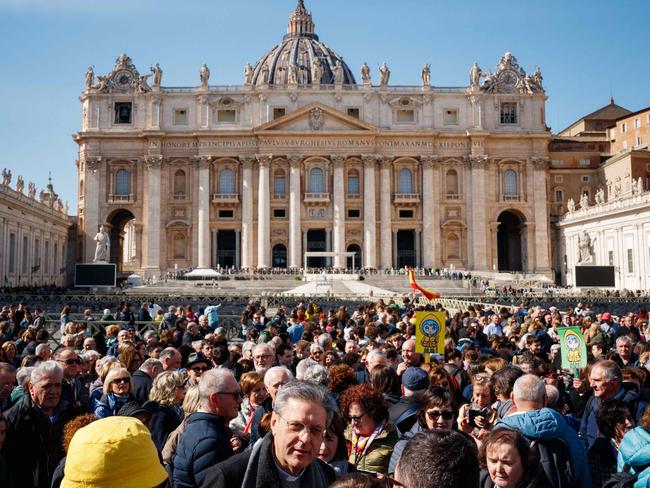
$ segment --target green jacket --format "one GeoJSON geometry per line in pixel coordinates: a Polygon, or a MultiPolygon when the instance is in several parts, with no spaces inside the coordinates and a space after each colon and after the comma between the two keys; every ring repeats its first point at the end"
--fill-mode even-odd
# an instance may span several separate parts
{"type": "MultiPolygon", "coordinates": [[[[348,461],[352,464],[359,470],[377,472],[387,474],[389,463],[394,447],[397,442],[399,437],[395,427],[391,424],[388,425],[373,441],[364,455],[360,456],[355,463],[355,456],[354,449],[350,449],[350,455],[348,461]]],[[[352,435],[349,427],[346,433],[346,439],[350,442],[352,435]]]]}

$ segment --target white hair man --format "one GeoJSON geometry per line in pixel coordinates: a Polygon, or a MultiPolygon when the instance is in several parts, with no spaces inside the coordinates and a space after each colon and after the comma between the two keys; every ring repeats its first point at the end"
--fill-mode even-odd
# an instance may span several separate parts
{"type": "Polygon", "coordinates": [[[42,488],[47,486],[59,461],[62,447],[62,427],[72,414],[70,409],[64,409],[61,400],[61,392],[64,375],[63,367],[55,360],[41,362],[32,369],[28,389],[22,400],[5,412],[8,426],[6,440],[4,446],[5,460],[12,469],[15,485],[42,488]]]}
{"type": "Polygon", "coordinates": [[[540,378],[531,374],[525,374],[515,381],[511,395],[513,406],[510,414],[505,417],[494,428],[505,428],[518,431],[530,441],[541,441],[551,439],[560,439],[567,443],[570,454],[570,460],[575,486],[591,487],[591,481],[584,447],[575,430],[569,426],[562,415],[553,409],[546,408],[547,398],[545,382],[540,378]]]}
{"type": "Polygon", "coordinates": [[[628,335],[621,335],[616,340],[616,353],[612,358],[618,365],[621,368],[636,368],[640,367],[640,363],[639,356],[633,351],[635,343],[628,335]]]}
{"type": "Polygon", "coordinates": [[[265,344],[259,344],[253,348],[253,359],[255,371],[263,374],[271,367],[275,365],[275,352],[273,348],[268,344],[264,343],[265,344]]]}
{"type": "Polygon", "coordinates": [[[138,370],[133,373],[131,383],[131,391],[137,401],[142,404],[148,401],[151,388],[154,380],[163,370],[163,364],[160,360],[149,358],[143,362],[138,370]]]}
{"type": "Polygon", "coordinates": [[[224,368],[208,370],[201,375],[198,383],[200,400],[200,406],[198,411],[190,416],[187,425],[181,438],[174,458],[173,481],[174,487],[195,487],[206,486],[204,482],[208,468],[232,456],[233,452],[230,441],[228,426],[229,421],[236,417],[241,403],[241,390],[232,372],[224,368]]]}
{"type": "Polygon", "coordinates": [[[326,407],[327,391],[316,385],[300,381],[294,381],[287,384],[278,394],[271,419],[271,434],[267,436],[253,449],[232,457],[209,470],[205,485],[217,488],[225,488],[233,486],[294,486],[298,488],[326,488],[336,479],[332,468],[318,458],[321,443],[332,415],[331,411],[326,407]]]}
{"type": "Polygon", "coordinates": [[[382,350],[378,349],[373,349],[367,354],[366,359],[366,368],[363,370],[356,373],[357,377],[357,381],[360,383],[369,383],[370,378],[369,375],[372,370],[377,366],[382,365],[387,365],[388,363],[386,356],[382,350]]]}

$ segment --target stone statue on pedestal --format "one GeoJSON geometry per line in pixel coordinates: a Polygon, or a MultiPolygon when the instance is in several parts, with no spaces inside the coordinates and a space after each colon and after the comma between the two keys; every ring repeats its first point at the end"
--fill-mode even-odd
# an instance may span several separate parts
{"type": "Polygon", "coordinates": [[[207,87],[210,76],[210,71],[207,65],[205,63],[201,66],[200,71],[200,76],[201,86],[203,87],[207,87]]]}
{"type": "Polygon", "coordinates": [[[430,66],[428,63],[423,66],[421,74],[422,78],[422,82],[423,86],[427,87],[430,86],[430,66]]]}
{"type": "Polygon", "coordinates": [[[575,210],[575,201],[571,198],[569,198],[567,204],[567,208],[569,213],[573,213],[575,210]]]}
{"type": "Polygon", "coordinates": [[[96,245],[95,255],[93,261],[95,263],[108,262],[110,249],[110,237],[103,224],[94,238],[97,244],[96,245]]]}
{"type": "Polygon", "coordinates": [[[579,255],[578,264],[589,264],[593,263],[593,252],[591,239],[587,232],[583,231],[578,237],[578,241],[579,255]]]}
{"type": "Polygon", "coordinates": [[[604,203],[605,202],[605,198],[604,189],[600,188],[596,191],[595,195],[595,199],[596,205],[599,205],[604,203]]]}
{"type": "Polygon", "coordinates": [[[343,84],[344,76],[344,71],[341,62],[337,59],[334,68],[334,81],[336,85],[340,85],[343,84]]]}
{"type": "Polygon", "coordinates": [[[323,71],[320,58],[315,58],[312,63],[311,72],[312,80],[312,84],[317,85],[321,84],[322,77],[323,75],[323,71]]]}
{"type": "Polygon", "coordinates": [[[16,182],[16,190],[18,193],[22,193],[24,189],[24,181],[21,175],[19,175],[16,182]]]}
{"type": "Polygon", "coordinates": [[[244,76],[245,84],[249,86],[252,82],[253,77],[254,73],[254,68],[249,64],[251,63],[247,63],[244,69],[244,76]]]}
{"type": "Polygon", "coordinates": [[[2,184],[5,186],[9,186],[11,182],[12,176],[11,170],[4,168],[2,172],[2,175],[3,179],[2,184]]]}
{"type": "Polygon", "coordinates": [[[32,199],[34,199],[36,194],[36,187],[34,183],[30,181],[28,184],[28,197],[32,199]]]}
{"type": "Polygon", "coordinates": [[[371,83],[370,67],[368,65],[365,61],[361,68],[361,71],[362,81],[364,85],[370,85],[371,83]]]}
{"type": "Polygon", "coordinates": [[[586,194],[582,194],[579,201],[580,208],[583,210],[586,210],[589,206],[588,200],[588,196],[586,194]]]}
{"type": "Polygon", "coordinates": [[[155,66],[151,67],[150,69],[153,75],[153,77],[152,86],[157,87],[159,87],[161,83],[162,79],[163,71],[161,67],[160,68],[159,63],[156,63],[155,66]]]}
{"type": "Polygon", "coordinates": [[[386,62],[385,62],[379,67],[380,77],[380,86],[384,86],[388,85],[391,73],[389,68],[386,62]]]}
{"type": "Polygon", "coordinates": [[[479,87],[480,79],[482,73],[481,70],[478,65],[476,61],[472,67],[470,71],[470,86],[474,88],[478,88],[479,87]]]}
{"type": "Polygon", "coordinates": [[[92,89],[94,82],[94,71],[92,66],[89,66],[87,70],[85,76],[85,90],[89,91],[90,90],[92,89]]]}

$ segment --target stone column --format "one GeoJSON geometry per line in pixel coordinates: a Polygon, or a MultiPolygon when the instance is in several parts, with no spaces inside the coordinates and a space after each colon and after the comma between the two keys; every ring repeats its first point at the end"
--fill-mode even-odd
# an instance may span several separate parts
{"type": "MultiPolygon", "coordinates": [[[[338,253],[345,252],[345,182],[344,167],[345,157],[337,155],[332,155],[331,160],[334,166],[333,175],[333,251],[338,253]]],[[[346,259],[341,255],[334,256],[334,267],[338,269],[342,269],[346,267],[346,259]]]]}
{"type": "Polygon", "coordinates": [[[549,245],[549,230],[547,196],[548,158],[534,158],[532,176],[535,183],[532,204],[534,208],[535,230],[534,236],[535,244],[535,273],[541,273],[553,278],[550,264],[549,245]]]}
{"type": "Polygon", "coordinates": [[[270,195],[269,172],[272,155],[257,155],[256,157],[259,164],[258,208],[258,243],[257,250],[258,258],[257,266],[260,268],[266,268],[270,267],[270,195]]]}
{"type": "Polygon", "coordinates": [[[398,266],[398,230],[393,230],[392,233],[392,247],[394,251],[392,263],[392,268],[397,268],[398,266]]]}
{"type": "Polygon", "coordinates": [[[198,110],[200,121],[200,128],[205,129],[209,128],[209,110],[208,99],[207,95],[199,95],[197,98],[198,110]]]}
{"type": "Polygon", "coordinates": [[[363,268],[376,268],[376,208],[375,185],[375,169],[377,158],[375,155],[363,155],[364,171],[364,237],[363,268]]]}
{"type": "Polygon", "coordinates": [[[427,156],[421,156],[421,160],[423,168],[421,208],[422,208],[423,225],[422,230],[422,264],[424,268],[436,267],[437,258],[440,254],[440,236],[439,221],[436,217],[439,211],[440,203],[439,199],[440,191],[435,191],[434,186],[434,181],[439,182],[439,177],[434,179],[434,167],[439,174],[439,166],[437,163],[437,157],[427,156]]]}
{"type": "Polygon", "coordinates": [[[289,268],[298,269],[302,266],[301,237],[301,168],[303,156],[291,156],[288,158],[290,165],[289,212],[289,268]]]}
{"type": "MultiPolygon", "coordinates": [[[[84,193],[84,213],[85,217],[83,230],[85,235],[85,243],[84,261],[87,263],[92,263],[95,253],[96,245],[94,238],[99,229],[100,218],[99,215],[99,205],[100,193],[99,188],[100,172],[103,162],[100,157],[92,159],[86,159],[84,164],[85,170],[84,193]]],[[[19,270],[17,261],[16,265],[17,275],[19,270]]],[[[20,247],[16,238],[16,248],[20,247]]],[[[102,191],[100,195],[106,195],[102,191]]]]}
{"type": "Polygon", "coordinates": [[[146,176],[145,180],[146,184],[144,193],[146,201],[145,208],[145,218],[146,254],[144,266],[144,278],[150,278],[154,276],[160,277],[160,233],[161,223],[160,219],[161,213],[161,171],[162,155],[145,156],[144,164],[146,176]]]}
{"type": "Polygon", "coordinates": [[[241,235],[241,255],[240,264],[242,268],[253,268],[253,238],[254,234],[253,221],[253,175],[252,168],[255,158],[247,156],[240,156],[239,159],[242,165],[242,212],[241,235]]]}
{"type": "Polygon", "coordinates": [[[392,216],[392,208],[391,201],[392,193],[391,179],[392,165],[393,157],[383,157],[380,161],[380,254],[381,258],[380,261],[382,270],[391,267],[393,250],[391,244],[392,216]]]}
{"type": "Polygon", "coordinates": [[[471,170],[471,191],[466,192],[468,196],[471,195],[472,200],[470,206],[472,243],[470,247],[472,254],[471,265],[474,270],[487,270],[487,237],[485,204],[487,192],[486,187],[486,175],[487,156],[473,156],[470,158],[471,170]]]}
{"type": "Polygon", "coordinates": [[[212,158],[211,156],[203,156],[196,159],[198,171],[198,216],[197,220],[198,226],[198,269],[206,269],[210,267],[210,249],[211,239],[209,225],[210,197],[210,165],[212,158]]]}
{"type": "Polygon", "coordinates": [[[162,96],[159,94],[151,94],[150,117],[150,128],[154,130],[160,130],[161,114],[162,96]]]}
{"type": "Polygon", "coordinates": [[[501,222],[495,221],[490,222],[490,240],[491,246],[490,259],[488,263],[488,267],[489,271],[493,271],[498,270],[498,229],[501,222]]]}

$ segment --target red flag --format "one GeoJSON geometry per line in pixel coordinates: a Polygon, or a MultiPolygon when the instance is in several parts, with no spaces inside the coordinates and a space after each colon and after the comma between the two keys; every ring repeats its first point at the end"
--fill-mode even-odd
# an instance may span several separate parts
{"type": "Polygon", "coordinates": [[[425,289],[418,285],[415,279],[413,270],[409,268],[408,274],[409,278],[409,282],[412,289],[416,290],[423,294],[429,301],[436,298],[440,298],[440,294],[433,292],[429,290],[425,289]]]}

